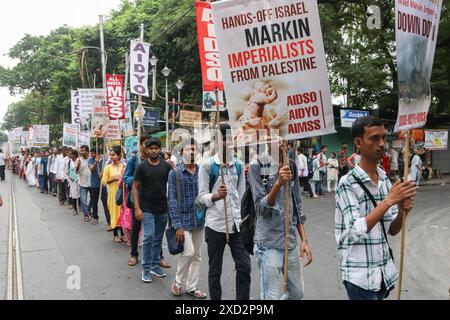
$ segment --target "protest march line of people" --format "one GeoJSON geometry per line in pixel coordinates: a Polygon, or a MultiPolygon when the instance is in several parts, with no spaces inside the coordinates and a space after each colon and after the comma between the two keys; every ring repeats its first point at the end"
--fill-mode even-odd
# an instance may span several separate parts
{"type": "MultiPolygon", "coordinates": [[[[213,155],[199,166],[196,162],[200,148],[192,137],[181,141],[179,160],[163,156],[160,140],[141,136],[140,150],[134,150],[127,158],[122,152],[121,146],[112,146],[106,158],[101,150],[91,149],[84,144],[79,150],[64,148],[30,154],[25,151],[12,162],[12,170],[32,188],[38,188],[41,193],[57,197],[61,207],[68,205],[74,216],[82,213],[83,221],[98,224],[99,218],[98,201],[102,201],[108,231],[112,231],[114,242],[126,242],[130,248],[129,267],[139,264],[139,238],[142,237],[141,280],[150,284],[156,278],[167,277],[164,268],[171,267],[163,258],[162,244],[165,232],[170,254],[180,254],[177,270],[170,289],[175,297],[187,293],[199,299],[221,300],[221,278],[224,250],[228,243],[236,270],[236,300],[250,299],[251,267],[251,255],[254,255],[260,275],[260,300],[285,299],[301,299],[304,295],[303,268],[312,262],[312,250],[309,245],[306,229],[308,215],[303,208],[300,184],[305,172],[303,156],[288,160],[289,165],[278,160],[283,158],[281,140],[262,144],[258,153],[247,165],[236,156],[230,125],[222,124],[217,132],[220,141],[213,155]],[[208,278],[209,294],[198,287],[203,239],[206,243],[208,255],[208,278]],[[288,240],[287,289],[280,292],[280,277],[285,271],[284,248],[288,240]],[[287,238],[284,229],[286,208],[290,211],[287,238]],[[289,193],[289,203],[285,202],[284,192],[289,193]],[[247,228],[249,222],[254,223],[254,230],[247,228]],[[219,178],[222,170],[224,179],[219,178]]],[[[415,182],[397,181],[392,185],[381,164],[384,153],[386,135],[384,125],[378,120],[371,116],[360,118],[353,124],[352,133],[361,160],[340,178],[336,188],[335,233],[342,277],[349,299],[384,299],[393,287],[398,277],[386,234],[395,235],[401,230],[401,219],[413,208],[417,187],[415,182]]],[[[328,161],[323,159],[326,152],[325,146],[314,160],[316,169],[322,166],[336,170],[332,175],[338,175],[339,163],[333,154],[328,161]]],[[[6,157],[0,152],[0,163],[6,157]]]]}

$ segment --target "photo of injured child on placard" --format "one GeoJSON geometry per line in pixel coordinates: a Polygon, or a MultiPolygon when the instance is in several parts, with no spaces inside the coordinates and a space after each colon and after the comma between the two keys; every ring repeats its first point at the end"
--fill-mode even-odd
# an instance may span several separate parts
{"type": "Polygon", "coordinates": [[[263,135],[279,134],[287,120],[287,112],[279,98],[278,89],[268,81],[256,81],[251,89],[251,93],[247,96],[245,106],[242,110],[238,110],[232,115],[233,119],[238,125],[235,132],[235,138],[239,145],[255,143],[264,139],[260,134],[261,130],[265,130],[263,135]]]}

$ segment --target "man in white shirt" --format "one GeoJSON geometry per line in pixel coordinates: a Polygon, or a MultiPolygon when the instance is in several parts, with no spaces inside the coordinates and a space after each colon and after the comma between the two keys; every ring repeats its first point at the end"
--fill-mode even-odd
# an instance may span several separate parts
{"type": "Polygon", "coordinates": [[[296,162],[298,170],[299,180],[300,180],[301,192],[303,192],[304,187],[309,194],[312,199],[314,197],[314,193],[312,191],[311,186],[309,182],[309,178],[308,161],[307,157],[304,154],[304,152],[303,148],[299,147],[298,149],[297,147],[297,162],[296,162]]]}
{"type": "Polygon", "coordinates": [[[56,173],[56,161],[58,153],[58,149],[57,148],[53,148],[52,153],[49,157],[47,167],[48,165],[47,171],[49,175],[49,190],[51,194],[55,197],[57,196],[57,192],[56,173]]]}
{"type": "Polygon", "coordinates": [[[81,207],[85,220],[85,221],[89,221],[89,206],[88,195],[90,186],[91,172],[89,168],[88,162],[89,154],[89,146],[83,145],[80,149],[80,157],[78,158],[78,162],[76,166],[76,172],[79,178],[78,182],[80,189],[80,193],[81,207]]]}
{"type": "Polygon", "coordinates": [[[327,171],[327,155],[326,157],[327,148],[326,146],[322,146],[319,154],[318,157],[320,165],[319,168],[319,172],[320,180],[317,187],[319,195],[323,195],[323,184],[326,179],[327,171]]]}
{"type": "Polygon", "coordinates": [[[5,180],[5,176],[6,160],[5,156],[1,148],[0,150],[0,177],[1,181],[3,181],[5,180]]]}
{"type": "Polygon", "coordinates": [[[56,171],[55,175],[57,186],[58,184],[58,189],[59,201],[60,205],[64,205],[67,200],[67,181],[66,183],[67,177],[66,171],[67,169],[66,164],[67,160],[65,157],[66,150],[65,148],[61,149],[58,149],[56,160],[56,165],[55,163],[56,171]]]}
{"type": "Polygon", "coordinates": [[[420,148],[421,149],[417,149],[411,161],[411,165],[410,169],[409,180],[415,181],[417,185],[419,185],[421,178],[422,172],[424,168],[422,162],[421,157],[424,153],[424,150],[420,148]]]}
{"type": "Polygon", "coordinates": [[[199,172],[199,188],[198,203],[206,207],[205,238],[207,244],[209,260],[209,268],[208,281],[211,300],[220,300],[222,292],[220,279],[222,271],[223,256],[226,243],[226,231],[229,235],[229,243],[236,270],[236,300],[246,300],[250,299],[251,266],[249,254],[244,247],[239,233],[240,229],[241,216],[240,212],[241,200],[245,191],[245,177],[243,164],[239,159],[232,157],[233,149],[228,147],[233,146],[233,141],[229,125],[223,124],[219,127],[222,140],[222,147],[216,155],[201,165],[199,172]],[[225,184],[221,184],[220,167],[222,163],[228,163],[223,167],[225,184]],[[225,218],[224,198],[227,204],[227,222],[225,218]],[[211,181],[214,177],[216,181],[211,181]]]}

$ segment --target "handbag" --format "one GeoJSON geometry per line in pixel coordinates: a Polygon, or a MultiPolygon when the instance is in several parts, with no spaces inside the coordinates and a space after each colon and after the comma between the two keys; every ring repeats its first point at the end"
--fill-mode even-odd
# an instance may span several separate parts
{"type": "MultiPolygon", "coordinates": [[[[176,236],[176,229],[172,226],[172,221],[169,214],[169,226],[166,230],[166,238],[168,246],[169,253],[172,255],[176,255],[182,253],[184,250],[184,244],[177,241],[176,236]]],[[[175,169],[176,180],[177,198],[178,208],[181,216],[180,188],[179,174],[177,169],[175,169]]]]}
{"type": "MultiPolygon", "coordinates": [[[[375,209],[378,206],[374,197],[363,183],[358,177],[353,174],[352,174],[356,181],[360,186],[369,198],[371,201],[375,209]]],[[[379,223],[381,224],[384,237],[388,246],[390,258],[394,261],[393,251],[392,250],[389,244],[384,224],[381,220],[379,223]]],[[[386,288],[386,293],[384,297],[386,299],[389,295],[390,291],[391,291],[395,288],[394,284],[390,289],[386,288]]]]}
{"type": "Polygon", "coordinates": [[[123,203],[123,187],[121,187],[123,186],[119,187],[116,193],[115,198],[116,205],[121,206],[123,203]]]}

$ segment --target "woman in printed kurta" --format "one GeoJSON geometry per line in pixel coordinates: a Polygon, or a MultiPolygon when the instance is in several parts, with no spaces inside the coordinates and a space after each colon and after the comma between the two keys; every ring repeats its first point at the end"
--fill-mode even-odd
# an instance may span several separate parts
{"type": "Polygon", "coordinates": [[[120,146],[114,146],[110,152],[110,156],[112,163],[107,165],[104,170],[102,178],[102,185],[107,186],[108,190],[108,200],[107,198],[108,209],[110,213],[110,217],[111,227],[114,233],[114,241],[119,242],[126,241],[121,227],[119,222],[120,212],[121,206],[116,205],[116,195],[118,188],[118,182],[122,175],[125,169],[124,165],[120,162],[121,156],[121,150],[120,146]]]}

